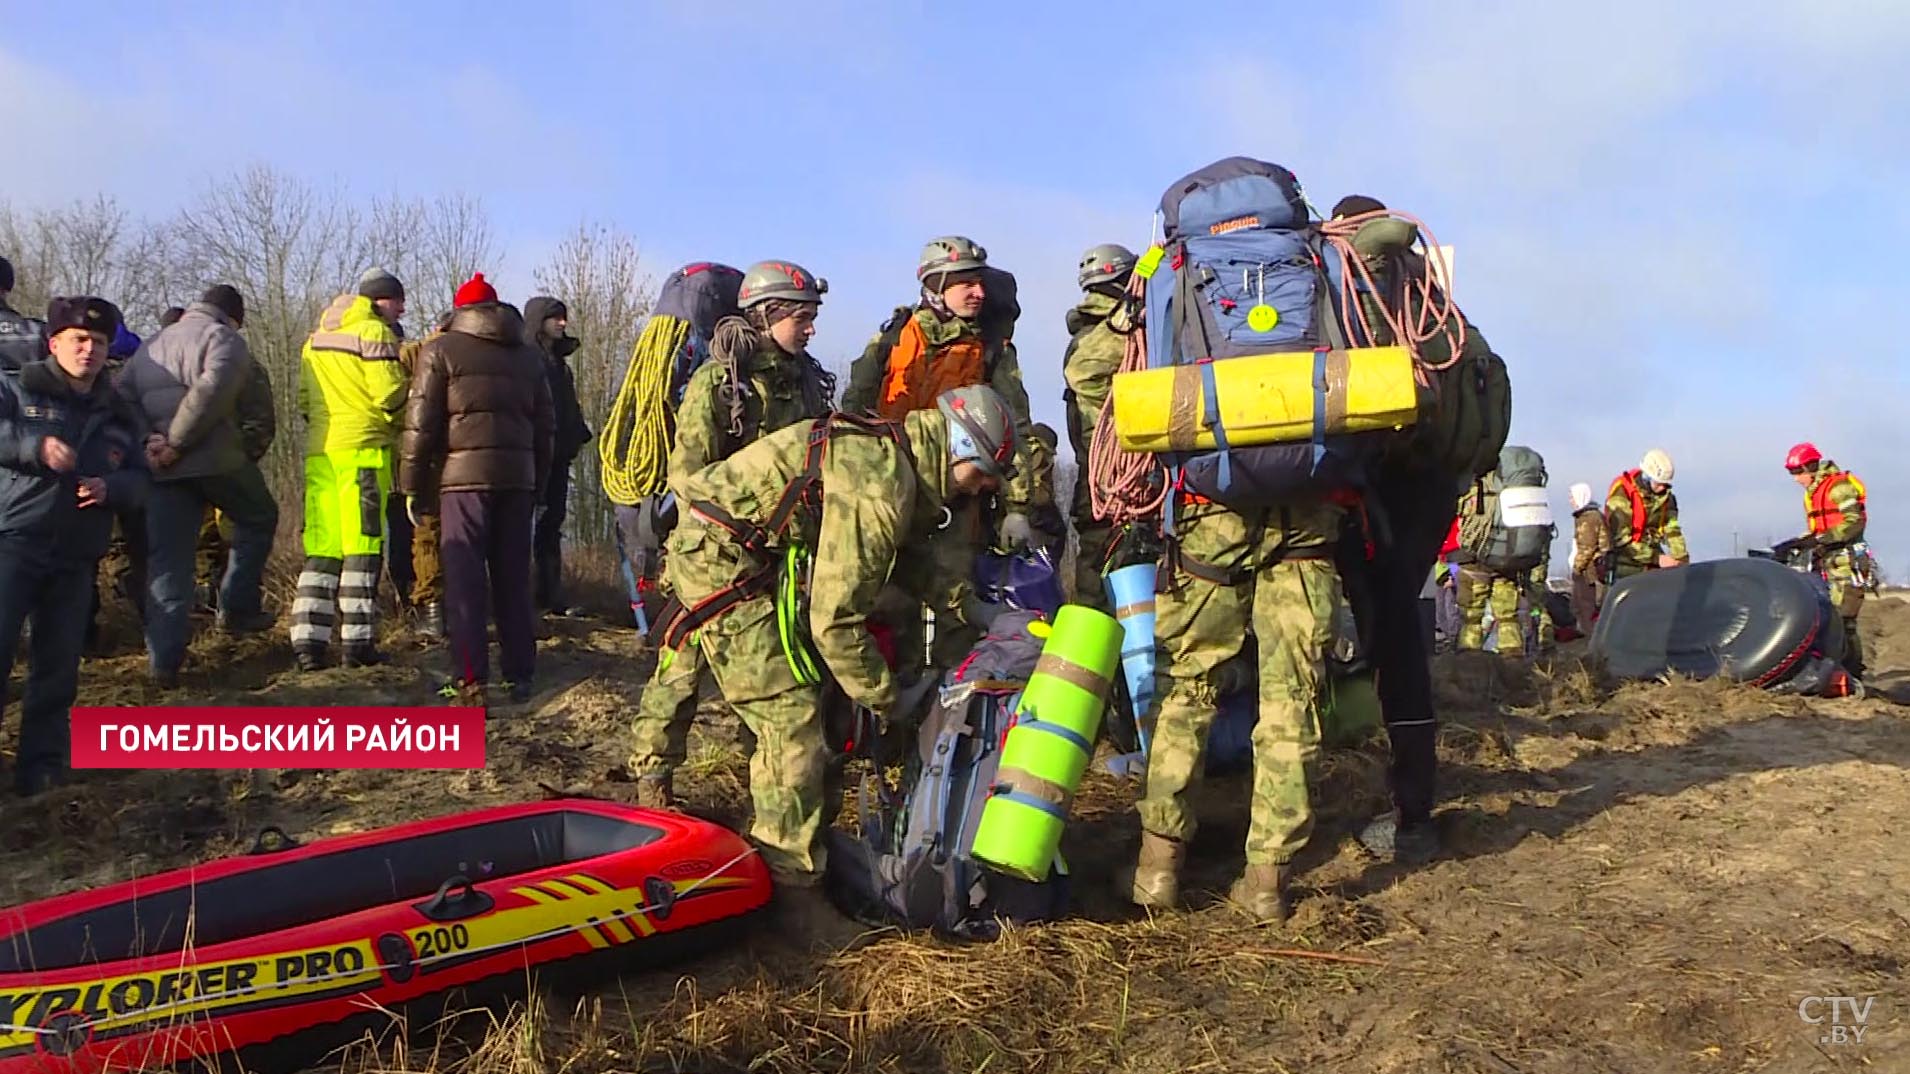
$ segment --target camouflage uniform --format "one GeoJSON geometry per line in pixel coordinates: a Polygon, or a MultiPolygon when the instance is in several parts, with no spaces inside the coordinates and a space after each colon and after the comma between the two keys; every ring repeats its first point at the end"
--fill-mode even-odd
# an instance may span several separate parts
{"type": "Polygon", "coordinates": [[[1111,538],[1110,526],[1092,517],[1090,485],[1090,445],[1110,388],[1113,376],[1125,358],[1127,339],[1111,330],[1106,321],[1119,305],[1114,298],[1090,291],[1067,316],[1066,323],[1071,339],[1064,356],[1065,402],[1068,407],[1069,437],[1078,466],[1070,511],[1078,539],[1072,600],[1105,611],[1110,610],[1102,573],[1111,538]]]}
{"type": "MultiPolygon", "coordinates": [[[[885,714],[896,700],[896,681],[865,624],[883,588],[893,580],[915,593],[925,592],[927,559],[909,554],[932,531],[951,492],[946,424],[938,410],[910,413],[904,422],[907,452],[887,438],[844,427],[833,435],[822,458],[818,510],[798,509],[782,542],[811,552],[804,625],[819,666],[854,703],[885,714]],[[936,461],[919,470],[914,459],[936,461]]],[[[755,814],[750,833],[779,882],[809,887],[819,881],[827,861],[823,840],[828,752],[822,723],[823,684],[799,682],[779,630],[779,611],[772,591],[756,593],[699,627],[695,640],[726,699],[756,738],[748,777],[755,814]]],[[[667,541],[664,576],[682,603],[692,608],[733,583],[777,569],[780,555],[754,558],[729,531],[706,519],[711,506],[741,525],[763,525],[805,467],[812,426],[807,421],[762,438],[723,461],[683,478],[678,488],[681,520],[667,541]]]]}
{"type": "Polygon", "coordinates": [[[1067,524],[1058,507],[1054,470],[1058,448],[1058,436],[1053,428],[1044,423],[1034,423],[1032,433],[1040,443],[1042,449],[1032,453],[1038,470],[1033,476],[1033,501],[1029,515],[1036,546],[1046,550],[1057,567],[1065,551],[1068,533],[1067,524]]]}
{"type": "MultiPolygon", "coordinates": [[[[1553,646],[1554,628],[1545,601],[1545,579],[1549,573],[1549,550],[1537,566],[1525,571],[1508,573],[1492,570],[1473,561],[1469,553],[1460,550],[1456,597],[1460,613],[1460,626],[1455,647],[1464,650],[1481,650],[1485,646],[1484,619],[1487,606],[1491,607],[1498,639],[1497,652],[1506,655],[1520,655],[1526,651],[1525,617],[1520,612],[1521,600],[1527,602],[1530,616],[1536,620],[1537,647],[1544,650],[1553,646]]],[[[1459,501],[1458,516],[1462,523],[1487,511],[1485,493],[1477,481],[1459,501]]]]}
{"type": "Polygon", "coordinates": [[[1144,832],[1185,847],[1197,825],[1187,792],[1202,776],[1206,741],[1217,703],[1216,671],[1241,652],[1250,630],[1258,640],[1260,715],[1253,731],[1254,773],[1246,856],[1248,866],[1284,866],[1307,841],[1313,824],[1308,784],[1318,755],[1325,654],[1332,640],[1339,587],[1331,556],[1345,510],[1328,501],[1305,501],[1243,515],[1216,505],[1182,506],[1177,513],[1178,558],[1165,561],[1173,581],[1157,599],[1157,712],[1148,761],[1146,790],[1138,808],[1144,832]],[[1228,584],[1202,576],[1219,574],[1228,584]]]}
{"type": "Polygon", "coordinates": [[[1600,509],[1593,503],[1577,511],[1574,517],[1574,541],[1575,553],[1572,563],[1572,594],[1574,613],[1579,631],[1589,634],[1598,609],[1603,606],[1605,567],[1611,551],[1611,537],[1600,509]]]}
{"type": "MultiPolygon", "coordinates": [[[[927,601],[936,618],[932,660],[935,667],[948,668],[963,658],[979,639],[981,631],[966,615],[975,600],[974,567],[977,555],[994,541],[993,527],[1001,516],[977,499],[952,507],[952,518],[929,540],[937,575],[946,586],[927,601]]],[[[882,401],[895,326],[908,317],[920,328],[928,350],[921,359],[932,371],[944,351],[982,338],[978,323],[919,307],[899,309],[852,364],[840,406],[845,411],[895,414],[882,401]]],[[[1001,395],[1016,418],[1016,474],[1004,484],[1001,497],[1007,511],[1021,513],[1034,522],[1036,473],[1052,471],[1053,461],[1045,445],[1034,434],[1028,399],[1013,342],[1002,340],[982,381],[1001,395]]],[[[900,652],[911,654],[924,652],[919,615],[900,615],[894,624],[900,652]]],[[[964,385],[930,375],[938,390],[922,392],[918,406],[931,409],[940,390],[964,385]]]]}
{"type": "MultiPolygon", "coordinates": [[[[827,412],[829,402],[815,385],[804,388],[809,360],[789,355],[765,339],[740,371],[749,384],[742,435],[734,433],[728,404],[719,394],[727,382],[722,362],[704,362],[691,377],[675,418],[675,440],[669,461],[668,482],[680,505],[685,502],[684,481],[706,467],[727,458],[764,435],[827,412]]],[[[654,675],[642,694],[638,713],[632,724],[634,746],[626,767],[637,777],[668,777],[685,759],[688,733],[696,711],[699,686],[707,667],[698,646],[692,644],[660,653],[654,675]]]]}
{"type": "Polygon", "coordinates": [[[1857,621],[1871,574],[1868,552],[1862,548],[1867,522],[1866,505],[1850,475],[1825,461],[1805,495],[1807,521],[1818,542],[1814,562],[1828,583],[1830,602],[1844,620],[1846,640],[1845,667],[1855,675],[1862,675],[1864,659],[1857,621]],[[1824,505],[1839,516],[1836,520],[1820,516],[1814,506],[1822,496],[1824,505]]]}
{"type": "Polygon", "coordinates": [[[1642,486],[1637,486],[1643,502],[1644,520],[1643,532],[1639,540],[1633,541],[1634,508],[1625,484],[1626,479],[1638,481],[1637,471],[1631,471],[1614,483],[1608,495],[1605,510],[1615,577],[1621,579],[1658,568],[1657,560],[1662,547],[1677,560],[1688,563],[1690,559],[1687,543],[1682,531],[1675,493],[1669,487],[1647,492],[1642,486]]]}
{"type": "Polygon", "coordinates": [[[1487,606],[1491,607],[1498,639],[1497,652],[1507,655],[1523,654],[1526,648],[1526,615],[1521,614],[1521,600],[1526,601],[1529,617],[1536,620],[1536,641],[1541,650],[1550,648],[1554,641],[1554,626],[1546,604],[1544,580],[1549,570],[1549,556],[1540,566],[1516,576],[1497,575],[1471,563],[1461,566],[1458,579],[1458,598],[1462,619],[1457,645],[1459,649],[1481,650],[1485,645],[1484,617],[1487,606]]]}

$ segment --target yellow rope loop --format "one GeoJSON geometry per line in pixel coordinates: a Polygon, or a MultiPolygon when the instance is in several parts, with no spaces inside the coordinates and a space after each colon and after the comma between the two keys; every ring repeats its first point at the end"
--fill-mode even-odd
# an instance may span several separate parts
{"type": "Polygon", "coordinates": [[[603,490],[613,503],[632,507],[645,497],[659,494],[666,487],[670,449],[670,417],[668,393],[675,362],[688,339],[690,328],[688,321],[660,314],[649,319],[635,347],[625,377],[598,441],[603,490]]]}

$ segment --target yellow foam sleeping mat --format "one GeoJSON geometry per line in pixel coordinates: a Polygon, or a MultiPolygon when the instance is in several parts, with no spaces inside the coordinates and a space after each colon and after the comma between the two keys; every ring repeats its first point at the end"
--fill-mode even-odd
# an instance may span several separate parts
{"type": "MultiPolygon", "coordinates": [[[[1211,363],[1220,418],[1229,446],[1236,447],[1311,440],[1314,434],[1316,354],[1310,351],[1224,358],[1211,363]]],[[[1198,363],[1117,373],[1112,380],[1113,415],[1120,444],[1129,451],[1186,452],[1219,447],[1207,422],[1203,368],[1198,363]]],[[[1416,421],[1419,398],[1411,356],[1403,346],[1330,350],[1324,364],[1325,404],[1323,410],[1325,435],[1402,429],[1416,421]]]]}

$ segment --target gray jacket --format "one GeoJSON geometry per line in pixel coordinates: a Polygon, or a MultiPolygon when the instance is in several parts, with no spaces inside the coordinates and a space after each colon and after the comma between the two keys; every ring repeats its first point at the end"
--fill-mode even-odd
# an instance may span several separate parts
{"type": "Polygon", "coordinates": [[[142,412],[151,431],[163,434],[181,457],[173,466],[151,472],[156,482],[229,473],[247,464],[236,411],[240,394],[252,372],[253,361],[246,344],[225,313],[208,304],[194,302],[181,319],[141,346],[122,371],[117,390],[142,412]]]}

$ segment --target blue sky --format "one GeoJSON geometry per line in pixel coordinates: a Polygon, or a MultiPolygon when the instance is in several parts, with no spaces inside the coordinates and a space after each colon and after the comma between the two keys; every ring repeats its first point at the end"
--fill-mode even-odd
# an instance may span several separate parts
{"type": "Polygon", "coordinates": [[[490,276],[521,302],[534,266],[581,220],[611,222],[637,235],[653,278],[688,259],[792,259],[831,280],[814,352],[835,364],[857,352],[888,309],[912,298],[915,253],[935,234],[968,233],[1020,279],[1024,317],[1017,337],[1037,417],[1062,428],[1059,364],[1078,253],[1103,240],[1143,246],[1163,187],[1221,155],[1253,155],[1292,167],[1320,209],[1357,190],[1418,216],[1457,250],[1456,297],[1513,369],[1516,438],[1547,456],[1562,515],[1569,482],[1604,486],[1652,445],[1671,451],[1694,553],[1706,559],[1802,529],[1800,496],[1780,466],[1787,446],[1806,437],[1864,476],[1873,497],[1872,541],[1891,573],[1910,579],[1910,468],[1903,447],[1905,237],[1910,237],[1909,4],[1893,2],[1235,5],[965,3],[324,4],[91,4],[83,39],[59,6],[7,2],[0,48],[0,94],[11,116],[0,195],[29,207],[107,190],[135,211],[168,212],[209,179],[256,160],[358,193],[466,191],[484,198],[507,252],[490,276]],[[97,134],[114,140],[102,165],[71,149],[97,134]]]}

